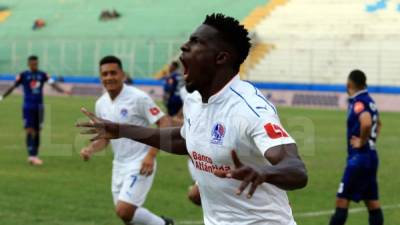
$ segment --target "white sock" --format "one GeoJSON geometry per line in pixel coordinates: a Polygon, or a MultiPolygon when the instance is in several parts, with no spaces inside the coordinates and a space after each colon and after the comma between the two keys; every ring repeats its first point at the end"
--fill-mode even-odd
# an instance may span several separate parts
{"type": "Polygon", "coordinates": [[[165,225],[165,221],[160,217],[152,213],[148,210],[144,208],[137,208],[136,210],[132,221],[131,224],[150,225],[165,225]]]}

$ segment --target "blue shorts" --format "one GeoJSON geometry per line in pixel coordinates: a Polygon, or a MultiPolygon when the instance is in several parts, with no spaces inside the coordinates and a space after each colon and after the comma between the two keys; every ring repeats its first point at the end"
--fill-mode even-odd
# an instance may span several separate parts
{"type": "Polygon", "coordinates": [[[32,106],[28,107],[23,107],[23,114],[24,124],[24,128],[32,128],[36,130],[40,130],[41,129],[44,117],[44,110],[43,106],[37,106],[33,107],[32,106]]]}
{"type": "Polygon", "coordinates": [[[338,198],[342,198],[358,202],[362,200],[379,200],[378,189],[377,177],[378,163],[378,159],[375,151],[374,153],[370,153],[357,155],[354,156],[349,159],[337,195],[338,198]]]}
{"type": "Polygon", "coordinates": [[[179,98],[177,99],[170,99],[167,104],[167,108],[169,116],[175,116],[181,109],[183,105],[183,103],[181,99],[179,98]]]}

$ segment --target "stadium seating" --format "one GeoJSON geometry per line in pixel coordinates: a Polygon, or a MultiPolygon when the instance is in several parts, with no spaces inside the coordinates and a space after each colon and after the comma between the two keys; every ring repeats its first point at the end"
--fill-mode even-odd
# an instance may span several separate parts
{"type": "Polygon", "coordinates": [[[0,9],[0,23],[4,22],[11,14],[8,10],[6,11],[7,10],[1,11],[0,9]]]}
{"type": "Polygon", "coordinates": [[[102,55],[109,54],[116,54],[123,58],[128,73],[133,74],[137,77],[150,76],[178,53],[179,47],[189,34],[204,18],[205,14],[215,12],[222,12],[243,19],[257,6],[266,4],[267,0],[220,0],[216,1],[212,0],[192,1],[172,0],[167,1],[159,0],[144,1],[140,0],[98,0],[94,1],[86,0],[3,0],[0,5],[10,8],[12,15],[7,20],[0,24],[0,37],[2,41],[0,45],[0,73],[15,73],[25,67],[25,59],[28,54],[34,53],[41,56],[43,67],[54,74],[63,75],[93,75],[97,73],[97,62],[102,55]],[[105,9],[111,10],[115,9],[123,16],[115,21],[99,22],[99,15],[105,9]],[[46,27],[40,30],[32,31],[33,20],[40,18],[46,20],[46,27]]]}
{"type": "MultiPolygon", "coordinates": [[[[396,11],[397,3],[393,1],[388,1],[385,9],[373,13],[366,11],[367,3],[363,0],[290,0],[284,6],[280,7],[258,24],[254,31],[261,42],[271,44],[275,47],[244,75],[251,80],[275,82],[318,83],[336,84],[343,83],[350,71],[356,68],[364,70],[369,76],[369,83],[377,85],[400,85],[398,77],[400,70],[400,64],[396,61],[400,57],[399,36],[396,28],[400,21],[400,14],[396,11]]],[[[373,4],[375,0],[368,3],[373,4]]]]}

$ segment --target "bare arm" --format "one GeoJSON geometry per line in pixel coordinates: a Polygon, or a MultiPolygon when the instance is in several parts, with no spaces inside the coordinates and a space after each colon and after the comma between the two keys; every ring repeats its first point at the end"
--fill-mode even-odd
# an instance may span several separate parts
{"type": "Polygon", "coordinates": [[[368,112],[364,112],[359,115],[360,126],[360,137],[353,136],[350,141],[352,147],[357,149],[362,147],[363,146],[368,143],[371,134],[372,124],[372,118],[370,113],[368,112]]]}
{"type": "Polygon", "coordinates": [[[70,94],[70,92],[65,90],[59,86],[60,85],[56,82],[52,82],[51,84],[50,82],[51,87],[55,90],[60,93],[69,94],[70,94]]]}
{"type": "Polygon", "coordinates": [[[83,108],[82,110],[83,113],[90,118],[91,122],[81,123],[77,124],[78,127],[87,128],[87,130],[80,132],[83,134],[93,134],[98,135],[91,139],[93,140],[102,139],[111,139],[126,138],[134,140],[139,142],[173,154],[182,155],[188,154],[186,147],[186,143],[180,134],[180,127],[160,128],[155,128],[143,127],[134,125],[122,124],[115,123],[101,119],[97,117],[92,113],[83,108]]]}
{"type": "Polygon", "coordinates": [[[368,141],[371,134],[372,122],[372,118],[370,113],[369,112],[365,112],[361,114],[359,118],[360,122],[360,137],[362,146],[366,144],[368,141]]]}
{"type": "MultiPolygon", "coordinates": [[[[159,128],[170,127],[170,121],[167,116],[164,116],[160,118],[156,123],[157,127],[159,128]]],[[[159,150],[158,148],[152,147],[151,148],[148,154],[155,157],[158,154],[159,150]]]]}
{"type": "Polygon", "coordinates": [[[300,189],[306,186],[308,181],[308,175],[305,166],[298,153],[296,144],[287,144],[274,147],[265,152],[265,156],[271,163],[273,165],[267,165],[262,168],[255,168],[251,166],[242,164],[234,151],[232,151],[232,158],[236,168],[228,172],[219,170],[214,172],[215,175],[222,178],[233,178],[242,181],[236,193],[239,195],[250,185],[251,186],[247,195],[248,198],[251,198],[258,186],[266,182],[274,185],[284,190],[291,190],[300,189]]]}
{"type": "Polygon", "coordinates": [[[92,142],[86,147],[82,148],[82,149],[80,153],[81,157],[86,161],[90,159],[90,158],[94,153],[99,152],[103,150],[108,146],[109,142],[109,140],[103,139],[99,139],[92,142]]]}
{"type": "Polygon", "coordinates": [[[288,144],[274,147],[270,149],[265,153],[265,157],[271,162],[272,166],[267,166],[263,169],[266,177],[266,181],[265,182],[273,184],[284,190],[292,190],[299,189],[305,187],[308,181],[307,171],[305,165],[298,154],[297,144],[288,144]]]}
{"type": "MultiPolygon", "coordinates": [[[[159,149],[155,148],[156,147],[151,147],[142,162],[140,173],[142,175],[149,176],[153,173],[154,169],[155,162],[159,149]]],[[[169,125],[169,120],[167,116],[162,116],[156,123],[157,127],[161,128],[162,127],[168,127],[169,125]]]]}
{"type": "Polygon", "coordinates": [[[18,83],[14,83],[13,85],[6,90],[2,96],[0,96],[1,99],[3,99],[7,97],[7,96],[11,94],[18,85],[18,83]]]}
{"type": "Polygon", "coordinates": [[[184,155],[188,154],[186,147],[186,143],[180,134],[180,127],[164,128],[154,128],[142,127],[133,125],[119,124],[115,124],[113,125],[119,127],[119,133],[118,138],[128,138],[154,147],[166,152],[179,155],[184,155]]]}

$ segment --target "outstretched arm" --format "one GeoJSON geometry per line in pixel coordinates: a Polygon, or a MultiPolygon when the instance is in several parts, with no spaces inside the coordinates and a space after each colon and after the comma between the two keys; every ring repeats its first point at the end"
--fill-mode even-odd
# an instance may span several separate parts
{"type": "Polygon", "coordinates": [[[247,197],[251,198],[258,186],[265,182],[272,184],[284,190],[291,190],[300,189],[306,186],[308,181],[308,175],[305,166],[298,153],[296,144],[286,144],[273,147],[266,151],[264,156],[273,165],[267,165],[262,168],[255,168],[251,166],[242,164],[235,151],[232,151],[232,158],[236,168],[227,172],[218,170],[214,172],[215,175],[224,178],[231,178],[243,181],[242,182],[236,193],[239,195],[251,184],[247,197]]]}
{"type": "Polygon", "coordinates": [[[7,96],[11,94],[18,85],[18,84],[16,81],[12,86],[7,89],[3,95],[0,95],[0,101],[7,97],[7,96]]]}
{"type": "MultiPolygon", "coordinates": [[[[140,173],[142,175],[149,176],[153,173],[155,164],[156,157],[159,151],[160,150],[154,147],[151,147],[148,152],[144,159],[143,159],[141,168],[140,173]]],[[[157,127],[159,128],[168,127],[169,125],[169,120],[167,116],[162,116],[156,123],[157,127]]]]}
{"type": "Polygon", "coordinates": [[[133,125],[115,123],[101,119],[85,109],[81,111],[90,118],[90,122],[78,123],[77,127],[88,128],[80,133],[85,134],[92,134],[97,135],[91,140],[104,139],[109,139],[128,138],[139,142],[173,154],[182,155],[188,154],[185,141],[180,134],[180,128],[176,127],[170,128],[152,128],[133,125]]]}
{"type": "Polygon", "coordinates": [[[71,93],[70,91],[67,91],[60,87],[58,83],[54,81],[49,83],[53,89],[60,93],[68,94],[72,94],[71,93]]]}

